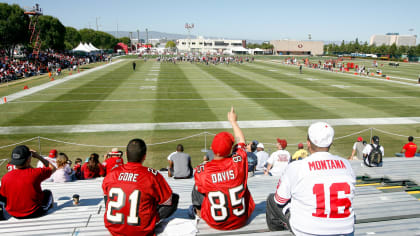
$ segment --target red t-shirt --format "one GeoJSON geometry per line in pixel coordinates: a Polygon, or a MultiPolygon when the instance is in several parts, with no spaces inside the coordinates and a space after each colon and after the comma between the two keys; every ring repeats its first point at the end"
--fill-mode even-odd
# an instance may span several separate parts
{"type": "Polygon", "coordinates": [[[160,220],[157,211],[157,205],[170,205],[172,200],[172,190],[162,175],[152,168],[148,168],[139,163],[130,162],[115,169],[104,178],[102,186],[104,195],[108,196],[104,218],[105,225],[112,235],[154,235],[155,224],[160,220]]]}
{"type": "Polygon", "coordinates": [[[103,165],[106,169],[106,173],[108,174],[114,169],[124,164],[124,162],[122,158],[120,157],[109,157],[103,164],[103,165]]]}
{"type": "Polygon", "coordinates": [[[246,144],[240,143],[237,152],[233,157],[220,160],[214,160],[198,166],[195,170],[195,183],[198,192],[205,194],[201,209],[201,218],[206,221],[208,225],[214,228],[222,230],[230,230],[239,228],[245,225],[248,219],[251,215],[255,207],[255,204],[249,191],[247,185],[248,170],[247,155],[244,148],[246,144]]]}
{"type": "Polygon", "coordinates": [[[83,179],[90,179],[102,176],[106,175],[105,174],[105,170],[102,164],[98,163],[98,167],[95,172],[90,171],[88,167],[88,163],[84,163],[82,167],[81,168],[82,175],[83,179]]]}
{"type": "Polygon", "coordinates": [[[41,182],[47,179],[51,176],[52,172],[51,168],[28,168],[24,169],[16,169],[5,174],[1,180],[0,195],[1,195],[7,198],[6,209],[9,214],[16,217],[25,217],[35,212],[41,206],[44,195],[41,188],[41,182]]]}
{"type": "Polygon", "coordinates": [[[412,158],[410,157],[414,157],[417,149],[417,145],[415,143],[411,142],[408,143],[403,146],[404,147],[402,148],[406,150],[405,155],[405,157],[412,158]]]}

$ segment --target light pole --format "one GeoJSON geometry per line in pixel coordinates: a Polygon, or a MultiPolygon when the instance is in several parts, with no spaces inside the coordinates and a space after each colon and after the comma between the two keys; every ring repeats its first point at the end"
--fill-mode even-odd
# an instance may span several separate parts
{"type": "Polygon", "coordinates": [[[191,31],[194,27],[194,23],[188,24],[190,23],[185,23],[185,28],[187,29],[188,33],[188,42],[189,40],[188,47],[188,51],[190,51],[191,44],[190,33],[191,31]]]}

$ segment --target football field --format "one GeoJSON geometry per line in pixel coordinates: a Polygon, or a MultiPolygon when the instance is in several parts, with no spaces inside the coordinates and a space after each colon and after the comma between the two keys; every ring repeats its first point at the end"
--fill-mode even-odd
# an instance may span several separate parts
{"type": "Polygon", "coordinates": [[[380,136],[381,142],[385,149],[385,156],[390,156],[399,151],[409,135],[420,137],[420,87],[416,82],[416,73],[420,73],[420,64],[401,65],[398,70],[402,70],[389,80],[382,77],[369,78],[348,74],[306,69],[300,74],[297,67],[282,64],[283,60],[265,59],[261,58],[252,63],[208,65],[185,62],[171,63],[162,63],[152,59],[146,60],[126,59],[93,72],[0,105],[1,158],[9,158],[13,146],[5,146],[29,139],[25,144],[46,154],[52,147],[66,153],[73,159],[79,157],[85,159],[92,151],[102,155],[115,146],[123,148],[131,138],[143,138],[149,146],[146,164],[158,169],[166,166],[166,156],[175,150],[177,144],[182,143],[193,159],[193,165],[199,164],[204,154],[201,149],[209,148],[213,135],[222,130],[232,131],[227,122],[227,112],[234,105],[248,141],[257,140],[264,143],[269,151],[273,151],[276,138],[286,138],[289,144],[287,150],[293,154],[299,142],[305,142],[307,126],[314,120],[328,120],[335,128],[337,138],[331,152],[346,157],[350,156],[353,143],[358,135],[368,140],[372,134],[380,136]],[[135,61],[138,66],[134,72],[131,65],[135,61]]]}

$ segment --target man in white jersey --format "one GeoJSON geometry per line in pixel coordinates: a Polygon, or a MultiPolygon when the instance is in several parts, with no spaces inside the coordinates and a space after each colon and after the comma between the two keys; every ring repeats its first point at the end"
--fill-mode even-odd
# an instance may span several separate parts
{"type": "Polygon", "coordinates": [[[287,142],[285,139],[281,139],[277,138],[277,148],[278,150],[271,154],[271,155],[267,161],[267,167],[265,171],[265,175],[280,176],[282,175],[286,167],[290,161],[291,157],[289,152],[285,150],[287,146],[287,142]]]}
{"type": "Polygon", "coordinates": [[[349,236],[354,235],[354,224],[355,216],[352,206],[356,182],[355,175],[348,160],[342,158],[331,154],[328,152],[333,140],[334,134],[333,128],[328,124],[324,122],[318,122],[311,125],[308,130],[308,135],[307,144],[310,156],[302,160],[293,162],[289,164],[280,179],[275,194],[270,194],[267,200],[267,209],[266,218],[269,229],[273,231],[278,230],[291,230],[296,236],[305,235],[340,235],[349,236]]]}

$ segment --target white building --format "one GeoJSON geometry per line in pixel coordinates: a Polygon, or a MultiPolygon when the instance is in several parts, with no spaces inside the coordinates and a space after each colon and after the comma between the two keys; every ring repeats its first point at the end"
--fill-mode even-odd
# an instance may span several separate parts
{"type": "Polygon", "coordinates": [[[385,45],[389,46],[395,43],[398,46],[416,46],[416,36],[412,35],[404,35],[392,34],[389,34],[385,35],[372,35],[370,39],[370,45],[376,44],[374,45],[378,46],[385,45]]]}
{"type": "Polygon", "coordinates": [[[194,39],[180,39],[176,41],[177,49],[182,52],[189,52],[212,53],[223,53],[224,51],[237,52],[245,52],[246,42],[245,40],[236,40],[214,39],[205,39],[201,37],[194,39]]]}

